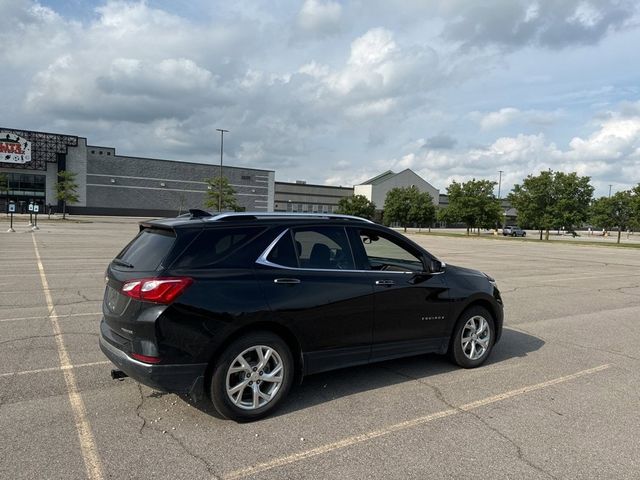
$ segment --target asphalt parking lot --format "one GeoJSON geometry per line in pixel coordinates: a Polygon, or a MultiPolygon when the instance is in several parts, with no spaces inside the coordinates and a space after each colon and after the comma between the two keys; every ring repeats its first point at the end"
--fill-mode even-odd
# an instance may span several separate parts
{"type": "Polygon", "coordinates": [[[105,265],[138,230],[134,221],[111,221],[76,224],[41,223],[39,232],[31,233],[23,222],[16,225],[17,233],[0,232],[0,479],[75,478],[367,479],[444,478],[639,478],[640,466],[640,250],[591,246],[411,235],[415,239],[446,262],[480,269],[496,277],[506,304],[505,332],[488,363],[477,370],[461,370],[434,354],[312,376],[294,389],[284,407],[273,417],[246,425],[219,419],[203,406],[194,407],[175,395],[159,393],[129,380],[111,381],[111,366],[97,347],[105,265]]]}

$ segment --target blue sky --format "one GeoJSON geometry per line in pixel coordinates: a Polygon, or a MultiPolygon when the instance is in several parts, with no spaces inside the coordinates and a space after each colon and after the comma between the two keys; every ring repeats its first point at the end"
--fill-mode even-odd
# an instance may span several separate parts
{"type": "Polygon", "coordinates": [[[179,1],[124,2],[2,0],[0,23],[1,60],[0,80],[10,101],[0,115],[0,125],[79,134],[96,144],[116,146],[118,153],[215,163],[219,146],[216,127],[232,130],[225,138],[226,163],[275,169],[277,180],[352,185],[388,169],[412,168],[443,192],[451,181],[481,178],[496,180],[503,169],[503,192],[529,174],[550,168],[590,175],[600,195],[640,183],[640,72],[636,63],[640,34],[640,10],[633,0],[489,0],[479,3],[464,0],[344,1],[319,0],[243,2],[179,1]]]}

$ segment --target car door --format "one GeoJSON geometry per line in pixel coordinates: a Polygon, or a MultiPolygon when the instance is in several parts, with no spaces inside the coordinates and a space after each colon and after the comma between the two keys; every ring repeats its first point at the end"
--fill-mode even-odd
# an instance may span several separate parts
{"type": "Polygon", "coordinates": [[[357,271],[347,234],[343,227],[325,226],[307,226],[284,230],[258,259],[255,270],[272,312],[294,333],[301,343],[305,364],[305,373],[312,373],[349,365],[364,363],[369,361],[373,327],[373,297],[374,290],[367,272],[357,271]]]}
{"type": "Polygon", "coordinates": [[[434,351],[440,351],[446,348],[450,322],[446,283],[442,274],[426,272],[424,253],[400,236],[374,227],[352,228],[351,236],[354,253],[358,267],[369,272],[370,280],[374,288],[374,322],[372,348],[372,359],[376,360],[434,351]]]}

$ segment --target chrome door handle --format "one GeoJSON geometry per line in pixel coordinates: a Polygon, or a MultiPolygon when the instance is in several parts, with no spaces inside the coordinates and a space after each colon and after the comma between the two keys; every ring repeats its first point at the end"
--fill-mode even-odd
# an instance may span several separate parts
{"type": "Polygon", "coordinates": [[[290,285],[302,283],[299,279],[293,278],[276,278],[275,280],[274,278],[274,283],[279,284],[290,284],[290,285]]]}
{"type": "Polygon", "coordinates": [[[392,280],[377,280],[376,282],[375,280],[375,285],[384,286],[390,286],[395,285],[395,282],[392,280]]]}

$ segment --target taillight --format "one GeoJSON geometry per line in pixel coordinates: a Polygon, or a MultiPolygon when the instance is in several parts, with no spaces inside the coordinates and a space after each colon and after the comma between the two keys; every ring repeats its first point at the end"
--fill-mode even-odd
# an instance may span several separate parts
{"type": "Polygon", "coordinates": [[[132,357],[137,360],[146,363],[155,364],[160,362],[161,360],[159,357],[144,355],[136,353],[131,353],[131,357],[132,357]]]}
{"type": "Polygon", "coordinates": [[[193,283],[193,279],[186,277],[162,277],[160,278],[148,278],[131,280],[124,283],[121,289],[121,293],[135,299],[145,301],[164,304],[170,303],[175,299],[189,286],[193,283]]]}

